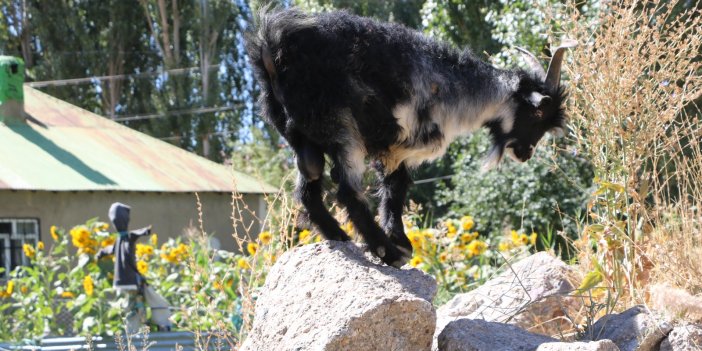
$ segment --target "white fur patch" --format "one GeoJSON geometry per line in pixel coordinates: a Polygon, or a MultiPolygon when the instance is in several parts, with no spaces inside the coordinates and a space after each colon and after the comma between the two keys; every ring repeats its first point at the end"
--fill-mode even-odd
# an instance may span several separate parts
{"type": "Polygon", "coordinates": [[[362,181],[366,168],[365,157],[368,155],[366,150],[356,123],[352,116],[350,111],[346,110],[341,113],[342,119],[346,133],[344,137],[344,148],[343,152],[340,156],[343,168],[346,179],[355,191],[362,191],[362,181]]]}
{"type": "MultiPolygon", "coordinates": [[[[442,84],[442,78],[432,73],[431,66],[417,72],[412,76],[413,90],[413,97],[407,102],[394,106],[392,112],[401,130],[395,145],[390,147],[389,153],[381,157],[386,172],[392,172],[403,162],[410,167],[417,166],[424,162],[433,160],[442,156],[448,147],[456,138],[469,134],[482,126],[489,120],[499,120],[503,132],[507,133],[513,128],[515,106],[509,101],[509,96],[518,83],[518,78],[514,76],[502,76],[498,78],[497,84],[474,96],[465,96],[449,104],[442,102],[441,97],[434,96],[435,92],[439,89],[437,84],[442,84]],[[434,125],[438,126],[443,138],[424,144],[414,142],[413,138],[419,135],[426,135],[429,131],[420,130],[420,128],[434,128],[434,125]],[[430,122],[419,123],[417,114],[418,106],[422,106],[426,103],[432,103],[432,99],[437,99],[429,111],[430,122]]],[[[494,150],[488,155],[489,164],[497,165],[502,157],[502,153],[494,150]]]]}
{"type": "Polygon", "coordinates": [[[493,169],[499,164],[503,157],[503,151],[500,146],[493,145],[487,156],[484,160],[481,169],[482,173],[493,169]]]}

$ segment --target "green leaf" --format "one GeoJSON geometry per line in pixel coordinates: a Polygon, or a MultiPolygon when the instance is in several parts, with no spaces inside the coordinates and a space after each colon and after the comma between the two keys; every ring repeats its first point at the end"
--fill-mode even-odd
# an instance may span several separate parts
{"type": "Polygon", "coordinates": [[[578,293],[582,293],[591,289],[597,286],[604,279],[603,275],[600,271],[596,269],[596,270],[589,272],[584,278],[577,290],[578,293]]]}

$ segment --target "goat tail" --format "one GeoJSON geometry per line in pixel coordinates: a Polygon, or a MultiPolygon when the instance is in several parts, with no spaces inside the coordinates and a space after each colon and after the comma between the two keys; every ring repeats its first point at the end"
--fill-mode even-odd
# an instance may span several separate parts
{"type": "Polygon", "coordinates": [[[312,27],[315,23],[314,18],[296,9],[281,10],[264,5],[257,13],[255,17],[255,25],[252,31],[247,32],[245,37],[247,54],[261,89],[260,104],[264,117],[274,124],[279,131],[283,132],[285,115],[283,106],[284,97],[279,78],[279,70],[276,64],[276,59],[280,54],[281,44],[287,36],[301,30],[312,27]]]}

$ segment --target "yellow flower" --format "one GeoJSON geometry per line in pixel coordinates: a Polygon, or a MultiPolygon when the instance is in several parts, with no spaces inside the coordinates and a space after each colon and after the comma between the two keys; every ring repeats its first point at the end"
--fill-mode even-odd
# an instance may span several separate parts
{"type": "Polygon", "coordinates": [[[261,232],[258,237],[263,244],[266,245],[270,243],[272,239],[272,234],[268,231],[263,231],[265,232],[261,232]]]}
{"type": "Polygon", "coordinates": [[[537,233],[534,232],[533,231],[529,237],[529,240],[532,246],[536,244],[537,236],[538,238],[537,233]]]}
{"type": "Polygon", "coordinates": [[[448,253],[446,252],[441,252],[439,256],[439,262],[443,263],[447,261],[448,257],[448,253]]]}
{"type": "Polygon", "coordinates": [[[23,247],[24,254],[29,258],[33,258],[35,255],[35,250],[32,246],[28,244],[24,244],[23,247]]]}
{"type": "Polygon", "coordinates": [[[103,240],[100,244],[101,247],[107,247],[111,245],[114,245],[115,241],[116,241],[114,237],[110,236],[103,240]]]}
{"type": "Polygon", "coordinates": [[[54,225],[53,224],[50,228],[50,232],[51,236],[55,242],[59,240],[58,230],[56,226],[54,225]]]}
{"type": "Polygon", "coordinates": [[[14,290],[15,282],[16,281],[11,280],[7,283],[5,294],[6,292],[7,296],[13,295],[12,294],[14,290]]]}
{"type": "Polygon", "coordinates": [[[499,251],[504,252],[510,250],[512,247],[511,243],[506,241],[502,241],[498,246],[499,251]]]}
{"type": "Polygon", "coordinates": [[[143,260],[139,260],[138,262],[137,260],[137,268],[138,272],[142,274],[146,274],[148,271],[148,264],[144,261],[143,260]]]}
{"type": "Polygon", "coordinates": [[[20,289],[20,290],[22,294],[26,294],[28,290],[29,289],[25,286],[22,286],[20,289]]]}
{"type": "Polygon", "coordinates": [[[511,229],[510,238],[511,236],[511,240],[515,245],[519,245],[520,244],[519,233],[516,232],[518,231],[512,230],[511,229]]]}
{"type": "Polygon", "coordinates": [[[72,242],[74,246],[78,248],[82,248],[87,246],[91,246],[93,240],[90,239],[90,232],[87,227],[83,226],[78,226],[71,229],[70,234],[72,238],[72,242]]]}
{"type": "Polygon", "coordinates": [[[241,257],[243,258],[239,258],[237,262],[237,266],[241,269],[249,269],[250,267],[249,263],[248,262],[245,258],[241,257]]]}
{"type": "Polygon", "coordinates": [[[83,281],[83,286],[85,291],[88,296],[92,296],[94,292],[94,288],[93,281],[90,275],[86,275],[83,281]]]}
{"type": "Polygon", "coordinates": [[[302,230],[299,234],[299,242],[302,243],[308,243],[309,241],[311,232],[309,230],[305,229],[306,230],[302,230]]]}
{"type": "Polygon", "coordinates": [[[275,262],[277,258],[276,255],[268,253],[264,253],[264,259],[269,262],[272,263],[274,263],[275,262]]]}
{"type": "Polygon", "coordinates": [[[66,291],[64,291],[61,295],[62,298],[74,298],[75,296],[72,292],[66,291]]]}
{"type": "Polygon", "coordinates": [[[479,240],[475,240],[468,244],[467,249],[471,255],[476,256],[481,255],[487,248],[487,244],[484,242],[479,240]]]}
{"type": "Polygon", "coordinates": [[[447,231],[447,237],[452,238],[457,234],[457,229],[453,223],[449,221],[446,223],[447,231]]]}
{"type": "Polygon", "coordinates": [[[524,245],[528,244],[530,240],[528,236],[525,234],[520,234],[519,239],[520,243],[523,245],[524,245]]]}
{"type": "Polygon", "coordinates": [[[153,255],[154,250],[152,246],[148,245],[141,244],[137,244],[136,247],[136,256],[140,257],[141,258],[147,258],[152,255],[153,255]]]}
{"type": "Polygon", "coordinates": [[[423,244],[425,239],[421,232],[417,230],[411,230],[407,235],[413,248],[415,249],[419,249],[421,248],[423,244]]]}
{"type": "Polygon", "coordinates": [[[37,244],[37,250],[44,250],[44,243],[41,241],[40,240],[37,244]]]}
{"type": "Polygon", "coordinates": [[[410,264],[412,267],[416,267],[420,265],[423,261],[423,259],[419,256],[415,256],[410,260],[410,264]]]}
{"type": "Polygon", "coordinates": [[[109,224],[102,222],[103,223],[99,223],[95,226],[94,230],[96,233],[102,231],[107,231],[109,228],[109,224]]]}
{"type": "Polygon", "coordinates": [[[150,238],[151,245],[153,246],[157,246],[158,242],[158,234],[154,233],[153,233],[150,238]]]}
{"type": "Polygon", "coordinates": [[[461,218],[461,225],[463,230],[466,231],[467,231],[473,228],[474,224],[474,221],[472,217],[470,216],[465,216],[461,218]]]}
{"type": "Polygon", "coordinates": [[[463,233],[460,238],[462,243],[466,243],[470,242],[478,237],[480,235],[476,232],[471,233],[465,232],[467,233],[463,233]]]}
{"type": "Polygon", "coordinates": [[[213,288],[219,290],[223,290],[223,287],[221,283],[217,280],[215,280],[213,284],[213,288]]]}
{"type": "Polygon", "coordinates": [[[257,251],[259,246],[255,243],[251,242],[247,244],[247,250],[250,255],[255,255],[257,251]]]}

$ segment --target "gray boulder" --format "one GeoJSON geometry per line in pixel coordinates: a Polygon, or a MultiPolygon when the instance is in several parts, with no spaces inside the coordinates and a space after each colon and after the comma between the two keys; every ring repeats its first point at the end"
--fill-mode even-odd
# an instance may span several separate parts
{"type": "Polygon", "coordinates": [[[528,332],[516,326],[503,323],[491,322],[482,320],[458,319],[447,324],[438,337],[438,350],[443,351],[573,351],[618,351],[617,346],[609,340],[593,342],[578,342],[572,343],[562,342],[547,336],[528,332]]]}
{"type": "Polygon", "coordinates": [[[573,269],[560,260],[545,252],[539,252],[512,265],[501,274],[474,290],[463,294],[459,294],[437,310],[437,329],[435,334],[436,338],[448,323],[459,318],[474,319],[481,319],[491,322],[504,322],[546,335],[557,335],[565,330],[572,329],[572,324],[565,316],[575,314],[582,304],[580,299],[567,296],[575,289],[577,278],[573,269]]]}
{"type": "Polygon", "coordinates": [[[672,328],[669,324],[657,318],[644,306],[638,305],[618,314],[610,314],[601,318],[586,331],[584,340],[599,340],[608,339],[612,341],[623,351],[657,351],[661,342],[671,330],[672,328]]]}
{"type": "Polygon", "coordinates": [[[502,323],[490,322],[484,320],[464,319],[459,319],[448,323],[438,336],[438,350],[443,351],[527,351],[536,350],[539,345],[550,342],[557,342],[557,340],[550,337],[528,332],[516,326],[502,323]]]}
{"type": "Polygon", "coordinates": [[[662,341],[660,351],[697,351],[702,350],[702,327],[693,325],[674,327],[667,337],[667,338],[662,341]]]}
{"type": "Polygon", "coordinates": [[[351,242],[333,242],[329,241],[297,248],[283,254],[270,271],[256,303],[253,325],[241,350],[427,350],[431,345],[435,322],[435,311],[431,302],[436,292],[436,283],[433,278],[416,269],[399,269],[385,266],[351,242]]]}

